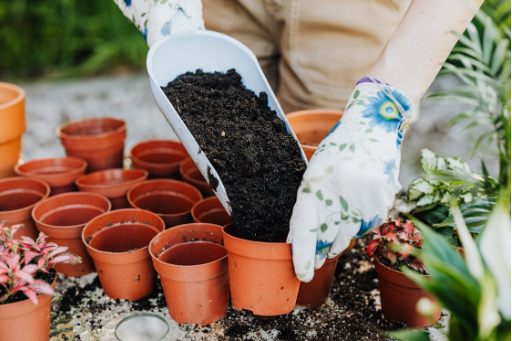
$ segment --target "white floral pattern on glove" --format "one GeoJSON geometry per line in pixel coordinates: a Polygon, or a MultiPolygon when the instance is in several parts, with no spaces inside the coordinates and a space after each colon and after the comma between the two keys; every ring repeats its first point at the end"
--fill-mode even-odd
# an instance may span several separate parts
{"type": "Polygon", "coordinates": [[[400,91],[368,76],[359,81],[348,103],[343,116],[334,128],[321,142],[306,171],[299,189],[290,224],[290,232],[286,241],[292,244],[294,268],[297,276],[301,281],[308,282],[313,278],[314,270],[322,266],[326,257],[335,257],[348,246],[352,238],[361,236],[378,226],[386,219],[388,211],[392,206],[395,194],[401,189],[398,179],[400,161],[400,148],[404,131],[412,114],[413,105],[410,99],[400,91]]]}
{"type": "Polygon", "coordinates": [[[177,11],[181,8],[190,21],[193,27],[199,29],[204,29],[204,22],[202,14],[202,5],[201,0],[114,0],[126,17],[132,21],[141,32],[149,47],[160,38],[170,34],[171,28],[171,22],[177,11]]]}

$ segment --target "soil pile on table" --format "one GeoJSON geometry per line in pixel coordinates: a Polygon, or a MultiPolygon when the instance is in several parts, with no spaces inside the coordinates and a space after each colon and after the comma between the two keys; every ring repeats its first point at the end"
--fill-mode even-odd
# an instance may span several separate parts
{"type": "MultiPolygon", "coordinates": [[[[267,94],[261,92],[258,96],[253,92],[245,88],[238,73],[233,69],[225,73],[205,73],[199,70],[181,75],[171,82],[163,90],[218,173],[224,185],[232,207],[232,219],[236,225],[241,237],[253,240],[270,241],[285,237],[289,230],[289,222],[300,182],[306,166],[300,155],[300,149],[294,138],[287,132],[284,124],[268,106],[267,94]]],[[[209,175],[211,187],[215,187],[214,182],[209,175]]]]}

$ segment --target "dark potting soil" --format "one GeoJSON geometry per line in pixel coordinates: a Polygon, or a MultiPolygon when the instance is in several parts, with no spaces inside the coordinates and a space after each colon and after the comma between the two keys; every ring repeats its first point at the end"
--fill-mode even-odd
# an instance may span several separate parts
{"type": "MultiPolygon", "coordinates": [[[[233,69],[225,73],[205,73],[199,70],[181,75],[167,85],[163,90],[218,173],[225,188],[232,207],[232,219],[236,225],[241,237],[252,240],[271,241],[286,236],[289,229],[289,222],[302,176],[306,168],[306,163],[301,158],[299,146],[294,138],[287,132],[284,124],[268,106],[267,94],[262,92],[258,96],[253,92],[245,88],[238,73],[233,69]]],[[[215,190],[218,184],[209,173],[210,186],[215,190]]]]}
{"type": "MultiPolygon", "coordinates": [[[[42,280],[51,285],[55,279],[56,273],[55,269],[50,269],[48,273],[46,273],[42,271],[37,271],[35,277],[33,277],[37,280],[42,280]]],[[[2,304],[7,304],[22,301],[28,299],[28,298],[22,291],[18,291],[17,293],[12,296],[4,303],[2,304]]],[[[0,285],[0,297],[4,296],[7,292],[6,288],[0,285]]]]}

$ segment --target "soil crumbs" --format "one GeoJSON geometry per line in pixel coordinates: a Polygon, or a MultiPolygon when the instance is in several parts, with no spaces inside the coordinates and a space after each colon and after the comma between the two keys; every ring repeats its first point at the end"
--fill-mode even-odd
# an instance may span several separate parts
{"type": "MultiPolygon", "coordinates": [[[[161,316],[169,323],[170,331],[166,340],[196,341],[201,340],[224,341],[253,340],[257,341],[270,340],[282,341],[297,340],[312,340],[316,341],[333,340],[393,340],[386,335],[387,331],[396,330],[406,327],[400,323],[391,323],[384,319],[380,308],[377,276],[373,266],[364,253],[365,237],[359,240],[351,252],[340,257],[336,271],[330,298],[321,308],[297,311],[282,316],[272,317],[258,317],[247,311],[239,311],[230,307],[225,317],[216,323],[207,326],[189,325],[179,325],[170,318],[161,286],[159,281],[152,294],[138,301],[114,300],[104,295],[96,273],[79,278],[65,278],[59,274],[57,285],[57,290],[60,297],[54,299],[52,318],[51,341],[62,340],[94,340],[115,341],[114,331],[117,323],[130,314],[139,311],[152,312],[161,316]]],[[[431,336],[442,333],[436,329],[444,326],[437,325],[428,329],[431,336]]],[[[441,323],[447,324],[447,315],[443,313],[441,323]]]]}
{"type": "MultiPolygon", "coordinates": [[[[268,106],[267,94],[262,92],[258,96],[253,92],[245,88],[241,81],[241,76],[232,68],[225,73],[208,73],[198,70],[194,73],[189,72],[179,76],[162,89],[218,173],[225,187],[232,206],[232,219],[238,228],[241,237],[253,240],[270,241],[285,237],[289,230],[289,223],[298,190],[306,165],[300,154],[300,149],[295,139],[287,132],[284,124],[268,106]]],[[[211,187],[215,190],[217,186],[215,181],[209,176],[211,187]]]]}

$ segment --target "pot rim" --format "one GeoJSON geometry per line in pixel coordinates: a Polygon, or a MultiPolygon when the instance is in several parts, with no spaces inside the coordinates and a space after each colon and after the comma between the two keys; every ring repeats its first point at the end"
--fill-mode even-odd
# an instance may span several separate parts
{"type": "Polygon", "coordinates": [[[12,100],[9,101],[3,104],[0,104],[0,110],[10,107],[19,103],[26,97],[24,89],[14,84],[9,83],[5,82],[0,82],[0,91],[2,91],[2,88],[7,89],[14,90],[18,92],[18,96],[12,100]]]}
{"type": "MultiPolygon", "coordinates": [[[[162,163],[158,163],[146,161],[141,159],[133,153],[134,149],[138,147],[143,146],[150,143],[175,143],[178,145],[184,146],[178,141],[166,139],[156,139],[154,140],[149,140],[141,142],[132,147],[130,151],[130,157],[133,161],[134,158],[139,163],[147,167],[160,168],[178,166],[182,162],[189,157],[185,150],[184,154],[186,154],[182,160],[171,162],[162,163]]],[[[171,148],[165,148],[170,149],[179,153],[183,153],[184,152],[177,149],[171,148]]],[[[155,148],[148,149],[150,150],[159,148],[164,149],[164,146],[155,148]]]]}
{"type": "Polygon", "coordinates": [[[141,169],[136,168],[132,169],[115,168],[111,169],[108,169],[96,171],[88,174],[84,174],[75,180],[75,184],[80,188],[89,189],[97,189],[114,188],[130,186],[146,179],[148,175],[148,171],[141,169]],[[100,173],[106,173],[115,172],[120,171],[123,173],[141,173],[141,176],[134,179],[128,181],[111,184],[82,184],[83,179],[97,175],[100,173]]]}
{"type": "Polygon", "coordinates": [[[98,139],[118,134],[126,131],[126,121],[112,117],[97,117],[95,118],[90,118],[74,121],[67,122],[57,127],[56,132],[59,138],[69,140],[74,140],[78,141],[94,139],[98,139]],[[82,123],[90,121],[94,121],[95,120],[111,120],[123,123],[120,127],[103,133],[91,135],[73,135],[64,133],[63,130],[69,126],[75,124],[82,123]]]}
{"type": "Polygon", "coordinates": [[[77,157],[69,156],[64,157],[60,157],[40,159],[31,160],[23,163],[24,164],[16,164],[14,169],[17,174],[21,176],[28,177],[47,178],[51,179],[60,177],[64,175],[79,174],[84,172],[88,165],[84,159],[77,157]],[[31,173],[28,173],[22,170],[23,166],[29,164],[33,164],[42,162],[46,161],[67,160],[65,159],[75,161],[81,164],[78,168],[74,168],[69,171],[51,174],[45,175],[35,175],[31,173]]]}
{"type": "Polygon", "coordinates": [[[291,112],[287,114],[286,115],[287,118],[292,117],[297,117],[304,116],[321,114],[334,115],[339,115],[344,113],[344,111],[342,110],[322,109],[308,109],[304,110],[299,110],[291,112]]]}
{"type": "MultiPolygon", "coordinates": [[[[206,267],[212,264],[217,262],[222,261],[228,257],[228,253],[226,248],[221,244],[210,241],[191,241],[187,242],[175,244],[165,249],[162,253],[166,252],[172,248],[181,246],[185,244],[195,243],[200,244],[212,244],[221,247],[226,251],[226,255],[209,262],[195,265],[179,265],[162,261],[158,257],[154,256],[150,249],[150,254],[152,258],[161,264],[168,266],[171,266],[177,269],[191,269],[193,268],[198,269],[201,267],[206,267]]],[[[157,237],[155,236],[153,239],[157,237]]]]}
{"type": "Polygon", "coordinates": [[[221,209],[225,211],[224,207],[222,207],[222,205],[219,200],[216,196],[212,196],[210,197],[204,198],[193,205],[191,209],[191,213],[193,220],[199,222],[199,217],[195,215],[198,206],[205,203],[215,202],[216,203],[218,202],[220,206],[219,207],[215,207],[207,211],[202,212],[203,214],[209,212],[216,210],[220,210],[221,209]]]}
{"type": "MultiPolygon", "coordinates": [[[[383,264],[375,257],[371,259],[373,259],[374,263],[378,263],[381,267],[386,269],[386,271],[388,271],[396,276],[400,276],[400,275],[406,278],[411,281],[413,280],[408,278],[405,273],[392,269],[387,266],[383,264]]],[[[425,278],[430,278],[430,275],[425,275],[418,273],[416,273],[417,275],[422,277],[425,278]]],[[[377,268],[377,264],[375,264],[376,271],[378,272],[377,268]]]]}
{"type": "Polygon", "coordinates": [[[37,201],[34,204],[19,208],[15,210],[3,211],[0,212],[1,213],[9,214],[16,213],[24,211],[28,209],[32,209],[39,203],[49,197],[51,190],[50,186],[44,181],[34,177],[10,177],[6,178],[0,179],[0,184],[4,182],[13,181],[34,181],[39,183],[46,187],[46,193],[37,201]]]}
{"type": "Polygon", "coordinates": [[[283,242],[272,242],[256,241],[242,238],[235,236],[230,233],[226,232],[226,229],[230,227],[235,225],[234,222],[223,227],[222,230],[224,234],[229,236],[230,238],[234,239],[239,242],[246,242],[255,243],[252,245],[258,245],[265,246],[274,245],[278,246],[291,245],[291,243],[283,242]]]}
{"type": "Polygon", "coordinates": [[[187,173],[185,171],[185,166],[189,163],[191,163],[197,168],[193,159],[189,157],[186,158],[180,162],[179,167],[179,171],[181,175],[184,179],[186,179],[192,183],[200,185],[205,185],[209,187],[210,189],[208,182],[205,180],[198,180],[192,177],[187,173]]]}
{"type": "MultiPolygon", "coordinates": [[[[36,223],[46,227],[46,228],[59,229],[71,229],[75,228],[84,227],[89,222],[82,224],[71,225],[63,226],[52,225],[45,223],[41,222],[40,220],[36,218],[35,213],[38,208],[43,204],[60,198],[65,196],[70,197],[84,197],[89,196],[96,197],[103,200],[107,203],[107,210],[101,214],[110,212],[112,208],[112,205],[109,199],[103,195],[92,192],[66,192],[68,193],[63,193],[44,199],[37,203],[32,211],[31,216],[36,223]]],[[[60,206],[61,208],[68,205],[60,206]]]]}

